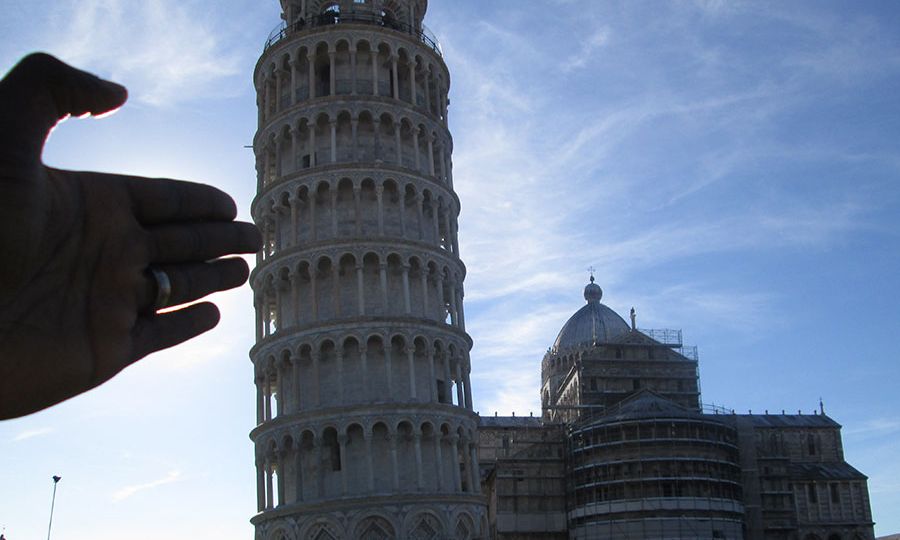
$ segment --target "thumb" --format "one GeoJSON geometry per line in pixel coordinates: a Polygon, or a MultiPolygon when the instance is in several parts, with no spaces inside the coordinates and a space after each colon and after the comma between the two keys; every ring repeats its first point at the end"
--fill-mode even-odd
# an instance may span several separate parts
{"type": "Polygon", "coordinates": [[[89,73],[70,66],[50,55],[43,53],[33,53],[21,60],[0,83],[0,142],[4,148],[3,153],[14,153],[11,157],[22,159],[29,165],[39,161],[43,144],[51,129],[62,119],[70,115],[79,116],[87,114],[97,115],[119,108],[127,98],[127,91],[123,86],[101,79],[89,73]]]}

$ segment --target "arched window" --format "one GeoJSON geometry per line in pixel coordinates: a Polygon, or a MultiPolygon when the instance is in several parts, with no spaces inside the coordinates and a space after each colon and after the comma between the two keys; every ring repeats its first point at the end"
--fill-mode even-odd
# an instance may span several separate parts
{"type": "Polygon", "coordinates": [[[813,482],[807,485],[808,499],[810,503],[818,503],[818,499],[816,486],[813,482]]]}
{"type": "Polygon", "coordinates": [[[830,494],[832,503],[840,503],[840,493],[838,484],[832,483],[830,486],[830,494]]]}

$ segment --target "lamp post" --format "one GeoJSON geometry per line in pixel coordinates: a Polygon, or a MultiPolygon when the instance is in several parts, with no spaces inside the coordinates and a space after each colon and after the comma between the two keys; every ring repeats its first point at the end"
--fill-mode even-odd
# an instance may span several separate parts
{"type": "Polygon", "coordinates": [[[51,505],[50,516],[48,527],[48,531],[47,540],[50,540],[50,536],[52,524],[53,514],[55,503],[55,498],[57,485],[61,478],[62,477],[54,475],[52,478],[53,482],[53,493],[51,505]]]}

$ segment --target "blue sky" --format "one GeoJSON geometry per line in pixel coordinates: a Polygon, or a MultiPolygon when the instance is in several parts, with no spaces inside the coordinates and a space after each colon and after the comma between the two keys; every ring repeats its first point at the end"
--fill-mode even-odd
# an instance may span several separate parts
{"type": "MultiPolygon", "coordinates": [[[[895,389],[900,373],[894,340],[900,328],[900,226],[900,32],[900,7],[891,2],[621,2],[432,0],[426,22],[440,39],[452,76],[450,116],[454,142],[455,183],[462,203],[459,243],[469,273],[466,283],[467,326],[476,343],[472,355],[475,406],[484,414],[538,411],[539,360],[568,316],[581,306],[587,267],[593,265],[606,303],[623,315],[634,305],[641,327],[683,329],[686,343],[699,345],[703,400],[740,410],[813,412],[822,396],[827,412],[844,426],[845,455],[868,476],[877,535],[900,532],[900,400],[895,389]]],[[[88,395],[27,418],[0,423],[0,523],[10,540],[45,535],[53,474],[61,474],[53,538],[196,538],[250,539],[249,517],[255,508],[252,450],[247,434],[255,419],[252,371],[247,354],[253,338],[249,289],[218,295],[224,315],[219,329],[180,348],[152,356],[88,395]]],[[[214,3],[189,0],[0,0],[0,64],[5,70],[27,51],[43,50],[129,86],[132,98],[125,108],[107,119],[68,121],[51,137],[44,159],[55,166],[203,180],[233,194],[246,218],[256,183],[250,142],[257,122],[250,73],[268,33],[278,22],[278,1],[224,0],[214,3]]]]}

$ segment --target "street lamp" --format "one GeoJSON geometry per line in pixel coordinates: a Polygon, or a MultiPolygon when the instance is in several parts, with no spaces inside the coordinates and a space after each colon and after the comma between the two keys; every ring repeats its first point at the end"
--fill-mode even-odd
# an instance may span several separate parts
{"type": "Polygon", "coordinates": [[[48,526],[48,531],[47,540],[50,540],[50,536],[52,524],[53,514],[55,503],[55,498],[57,485],[61,478],[60,476],[55,475],[52,477],[53,483],[53,494],[52,498],[50,514],[50,518],[48,526]]]}

